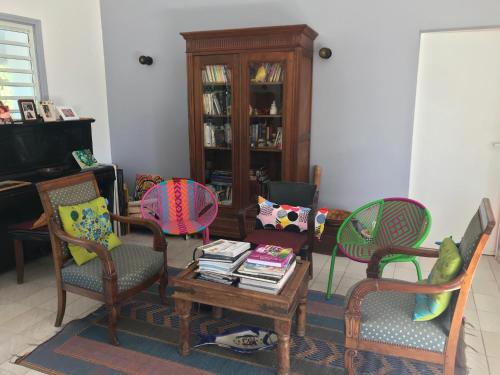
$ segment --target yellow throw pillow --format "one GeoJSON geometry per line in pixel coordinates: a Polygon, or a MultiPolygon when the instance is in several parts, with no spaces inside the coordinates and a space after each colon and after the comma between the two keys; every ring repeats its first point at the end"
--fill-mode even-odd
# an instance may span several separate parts
{"type": "MultiPolygon", "coordinates": [[[[121,245],[121,240],[113,233],[110,217],[105,198],[101,197],[82,204],[67,206],[58,206],[59,214],[65,232],[77,238],[94,241],[104,246],[109,250],[121,245]]],[[[81,265],[89,261],[97,256],[96,254],[76,245],[68,244],[69,249],[72,256],[77,264],[81,265]]]]}

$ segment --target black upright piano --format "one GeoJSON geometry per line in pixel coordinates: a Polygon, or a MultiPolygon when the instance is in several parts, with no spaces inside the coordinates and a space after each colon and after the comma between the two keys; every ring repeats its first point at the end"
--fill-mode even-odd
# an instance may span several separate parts
{"type": "MultiPolygon", "coordinates": [[[[0,272],[13,268],[15,264],[13,246],[7,235],[7,227],[12,224],[38,218],[43,211],[36,188],[36,183],[50,179],[74,174],[83,173],[71,154],[74,150],[87,149],[92,150],[92,137],[91,128],[94,119],[83,119],[74,121],[60,121],[49,123],[30,123],[7,125],[0,125],[0,272]],[[8,181],[21,181],[26,183],[19,187],[9,188],[2,188],[2,183],[8,181]]],[[[113,188],[115,177],[114,167],[110,166],[100,166],[93,169],[102,194],[113,203],[113,188]]],[[[28,254],[30,250],[28,246],[26,256],[36,256],[36,254],[28,254]]]]}

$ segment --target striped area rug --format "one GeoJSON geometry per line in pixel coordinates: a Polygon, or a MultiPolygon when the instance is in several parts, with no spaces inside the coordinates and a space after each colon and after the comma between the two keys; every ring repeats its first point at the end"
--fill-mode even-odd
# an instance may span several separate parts
{"type": "MultiPolygon", "coordinates": [[[[178,318],[173,311],[173,304],[170,298],[168,306],[160,305],[156,287],[141,293],[123,305],[118,325],[120,346],[113,346],[108,343],[105,309],[101,308],[83,319],[72,321],[58,334],[39,346],[34,351],[18,360],[18,364],[49,374],[93,375],[100,374],[129,374],[136,375],[179,374],[186,375],[225,374],[229,375],[262,374],[275,374],[275,351],[262,351],[251,354],[240,354],[214,346],[207,346],[192,350],[190,356],[182,357],[177,352],[178,318]]],[[[344,354],[343,309],[344,297],[335,295],[330,301],[325,301],[323,293],[310,291],[308,296],[306,337],[291,336],[291,373],[296,374],[344,374],[344,354]]],[[[357,362],[358,374],[430,375],[442,373],[442,367],[389,356],[380,356],[368,353],[360,353],[357,362]]],[[[216,320],[211,317],[210,310],[198,306],[191,319],[192,343],[196,342],[198,334],[220,334],[241,325],[272,329],[272,321],[226,310],[223,319],[216,320]]],[[[172,270],[171,275],[179,271],[172,270]]]]}

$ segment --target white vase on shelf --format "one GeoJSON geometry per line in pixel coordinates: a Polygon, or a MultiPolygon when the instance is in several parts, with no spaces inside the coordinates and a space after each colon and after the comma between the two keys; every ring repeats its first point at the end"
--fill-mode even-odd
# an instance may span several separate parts
{"type": "Polygon", "coordinates": [[[276,103],[274,100],[271,105],[269,113],[271,114],[269,115],[277,115],[278,113],[276,103]]]}

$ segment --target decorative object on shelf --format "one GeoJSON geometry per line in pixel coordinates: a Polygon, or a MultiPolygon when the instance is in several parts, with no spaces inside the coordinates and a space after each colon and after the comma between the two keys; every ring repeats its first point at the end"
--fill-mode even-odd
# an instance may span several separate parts
{"type": "Polygon", "coordinates": [[[277,115],[278,113],[276,102],[277,101],[273,101],[270,108],[269,113],[271,115],[277,115]]]}
{"type": "Polygon", "coordinates": [[[147,65],[149,66],[153,64],[153,58],[151,56],[147,56],[141,55],[139,58],[139,63],[143,65],[147,65]]]}
{"type": "Polygon", "coordinates": [[[276,333],[272,331],[265,331],[258,328],[248,327],[249,328],[239,327],[236,330],[227,332],[221,335],[199,335],[198,342],[194,347],[194,348],[206,345],[217,345],[239,353],[251,353],[256,351],[274,348],[277,344],[278,341],[276,333]]]}
{"type": "Polygon", "coordinates": [[[3,104],[1,100],[0,103],[0,124],[8,124],[13,123],[13,119],[12,119],[9,107],[3,104]]]}
{"type": "Polygon", "coordinates": [[[324,47],[319,50],[319,56],[324,59],[328,59],[332,56],[332,52],[330,48],[329,48],[324,47]]]}
{"type": "Polygon", "coordinates": [[[266,78],[266,69],[262,64],[257,71],[254,80],[257,82],[264,82],[266,78]]]}
{"type": "Polygon", "coordinates": [[[92,153],[89,149],[85,149],[83,150],[77,150],[72,152],[72,154],[74,158],[80,167],[82,169],[86,169],[96,167],[100,165],[95,158],[92,153]]]}
{"type": "Polygon", "coordinates": [[[57,121],[57,112],[54,103],[51,101],[40,101],[40,113],[42,117],[45,122],[50,122],[57,121]]]}
{"type": "Polygon", "coordinates": [[[28,122],[33,122],[38,121],[38,115],[36,110],[36,106],[34,100],[30,99],[19,99],[18,101],[19,109],[23,121],[28,122]]]}

